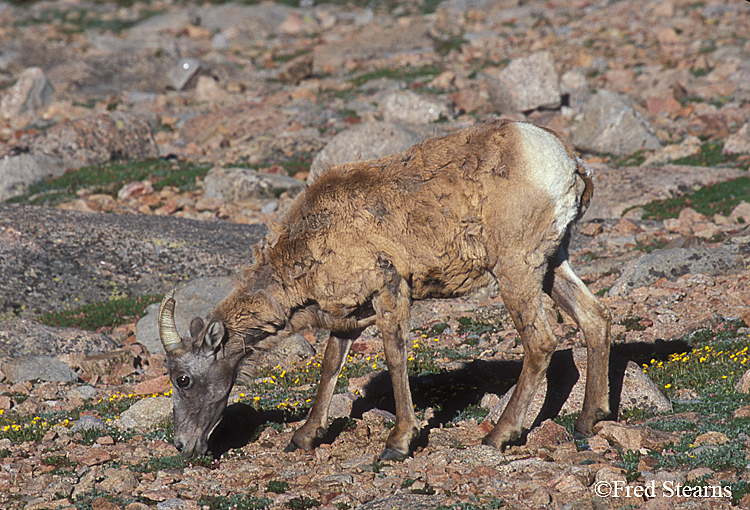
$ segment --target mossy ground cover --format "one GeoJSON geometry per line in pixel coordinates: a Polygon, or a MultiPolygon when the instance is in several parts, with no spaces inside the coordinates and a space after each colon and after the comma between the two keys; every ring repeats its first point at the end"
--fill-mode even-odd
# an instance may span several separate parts
{"type": "Polygon", "coordinates": [[[444,70],[436,66],[430,66],[416,67],[406,66],[397,68],[391,67],[386,67],[378,70],[370,71],[354,75],[350,79],[351,83],[357,87],[361,87],[373,80],[385,79],[403,81],[412,85],[432,80],[444,70]]]}
{"type": "MultiPolygon", "coordinates": [[[[643,206],[644,212],[643,219],[654,220],[663,220],[669,218],[677,218],[682,208],[691,207],[700,213],[711,217],[716,213],[727,217],[734,207],[741,202],[750,202],[750,177],[741,177],[736,179],[708,185],[697,190],[693,193],[657,201],[653,201],[643,206]]],[[[750,224],[750,217],[744,220],[750,224]]]]}
{"type": "Polygon", "coordinates": [[[170,185],[181,191],[197,190],[197,179],[206,175],[210,167],[186,161],[153,158],[140,161],[114,163],[103,165],[92,165],[69,171],[60,176],[32,184],[26,194],[7,200],[11,203],[21,203],[35,205],[54,205],[75,199],[82,194],[108,194],[114,197],[123,186],[131,182],[148,180],[152,183],[154,190],[158,191],[170,185]]]}
{"type": "Polygon", "coordinates": [[[146,295],[133,298],[120,298],[102,302],[89,303],[73,310],[46,313],[36,317],[39,322],[55,327],[71,327],[91,331],[107,331],[113,328],[141,318],[145,313],[146,309],[150,304],[161,301],[162,295],[146,295]]]}
{"type": "MultiPolygon", "coordinates": [[[[643,220],[663,220],[669,218],[676,218],[684,207],[690,207],[701,213],[710,217],[715,214],[728,215],[735,206],[742,202],[750,202],[750,177],[741,177],[730,181],[713,183],[681,196],[660,200],[653,201],[643,206],[644,211],[643,220]]],[[[702,144],[699,154],[673,161],[673,164],[708,167],[731,166],[745,170],[750,169],[750,158],[740,155],[723,153],[723,141],[713,141],[702,144]]],[[[750,222],[750,218],[745,220],[750,222]]]]}
{"type": "Polygon", "coordinates": [[[198,502],[201,507],[205,509],[214,510],[232,509],[241,510],[261,510],[268,507],[273,502],[269,498],[248,493],[229,496],[203,496],[198,502]]]}

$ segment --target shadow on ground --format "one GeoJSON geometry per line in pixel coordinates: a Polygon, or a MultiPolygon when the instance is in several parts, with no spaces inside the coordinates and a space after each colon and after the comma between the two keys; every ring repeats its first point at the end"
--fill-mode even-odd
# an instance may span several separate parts
{"type": "MultiPolygon", "coordinates": [[[[485,393],[503,395],[515,384],[522,368],[522,361],[495,361],[476,360],[466,363],[459,369],[411,377],[412,394],[417,411],[432,408],[434,413],[414,446],[427,445],[430,430],[447,424],[476,408],[485,393]]],[[[305,418],[309,409],[299,409],[295,412],[281,410],[259,411],[247,404],[236,403],[227,407],[223,420],[211,436],[210,449],[217,458],[229,450],[242,447],[253,441],[257,441],[260,433],[267,425],[301,421],[305,418]]],[[[666,359],[672,354],[690,351],[688,344],[682,340],[613,345],[610,358],[610,405],[615,417],[618,413],[625,371],[629,359],[641,365],[653,359],[666,359]]],[[[534,427],[546,419],[557,417],[580,376],[574,362],[571,348],[555,352],[547,372],[548,388],[546,399],[535,421],[534,427]]],[[[378,408],[395,412],[393,397],[389,394],[372,401],[362,399],[355,401],[351,417],[359,420],[367,410],[378,408]]],[[[349,424],[349,418],[337,418],[330,423],[328,432],[321,442],[331,444],[349,424]]],[[[371,381],[366,390],[388,384],[388,375],[384,373],[371,381]]],[[[525,442],[526,433],[518,443],[525,442]]]]}

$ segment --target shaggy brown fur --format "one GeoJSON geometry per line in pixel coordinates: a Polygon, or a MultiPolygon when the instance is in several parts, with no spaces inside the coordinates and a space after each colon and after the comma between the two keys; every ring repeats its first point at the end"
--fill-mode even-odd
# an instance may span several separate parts
{"type": "MultiPolygon", "coordinates": [[[[384,348],[396,398],[398,420],[388,439],[383,458],[405,455],[418,431],[406,374],[406,336],[409,329],[409,307],[412,300],[461,296],[497,280],[502,296],[523,341],[526,357],[517,388],[502,418],[484,441],[501,448],[519,435],[526,408],[544,373],[556,343],[540,303],[543,289],[580,324],[589,345],[588,382],[583,410],[575,427],[589,435],[594,423],[609,414],[608,391],[609,313],[573,273],[567,262],[566,241],[570,225],[585,211],[594,187],[586,167],[554,133],[526,123],[498,121],[426,141],[402,153],[377,160],[351,163],[330,169],[297,198],[288,214],[263,244],[255,248],[255,264],[244,271],[234,290],[216,309],[208,326],[195,322],[190,350],[202,350],[217,358],[206,367],[226,365],[233,375],[248,352],[273,342],[277,334],[313,327],[332,331],[324,359],[321,383],[308,420],[295,434],[291,446],[310,450],[325,433],[331,395],[350,346],[364,328],[376,322],[383,335],[384,348]]],[[[183,348],[170,355],[170,373],[189,372],[183,348]]],[[[206,430],[195,430],[181,435],[202,435],[202,441],[177,439],[185,445],[205,442],[206,430]]],[[[181,392],[175,391],[175,430],[181,430],[177,414],[181,392]]],[[[217,398],[204,393],[197,401],[217,398]]]]}

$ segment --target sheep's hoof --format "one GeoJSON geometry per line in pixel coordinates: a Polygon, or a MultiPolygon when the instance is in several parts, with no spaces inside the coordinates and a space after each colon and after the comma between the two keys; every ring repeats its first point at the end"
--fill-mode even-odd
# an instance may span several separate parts
{"type": "Polygon", "coordinates": [[[408,453],[403,453],[393,449],[386,447],[379,457],[379,461],[396,461],[400,462],[405,460],[408,456],[408,453]]]}
{"type": "Polygon", "coordinates": [[[483,438],[482,444],[494,447],[501,452],[505,452],[506,448],[511,444],[516,444],[521,437],[521,432],[517,430],[513,430],[508,433],[504,434],[496,432],[497,428],[483,438]]]}
{"type": "Polygon", "coordinates": [[[601,409],[597,409],[591,416],[584,416],[582,413],[575,422],[573,435],[575,439],[584,439],[594,435],[594,425],[603,420],[608,416],[608,413],[601,409]]]}
{"type": "Polygon", "coordinates": [[[507,445],[507,441],[497,440],[490,437],[490,435],[486,435],[482,440],[482,444],[493,447],[499,450],[501,453],[505,451],[507,445]]]}
{"type": "Polygon", "coordinates": [[[293,441],[289,441],[291,442],[284,448],[284,452],[285,452],[289,453],[294,452],[300,449],[293,441]]]}
{"type": "Polygon", "coordinates": [[[578,430],[574,428],[572,435],[574,440],[582,440],[591,437],[591,435],[584,432],[578,430]]]}

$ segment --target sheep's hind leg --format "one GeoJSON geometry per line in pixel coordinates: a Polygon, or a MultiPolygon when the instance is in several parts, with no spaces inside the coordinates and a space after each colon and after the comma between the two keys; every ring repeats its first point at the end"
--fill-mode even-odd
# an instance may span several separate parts
{"type": "Polygon", "coordinates": [[[321,369],[321,379],[312,408],[304,425],[295,432],[290,442],[285,451],[293,451],[299,448],[308,452],[316,447],[327,431],[329,408],[338,378],[345,362],[347,355],[354,340],[360,335],[358,330],[356,334],[348,335],[331,333],[325,352],[321,369]]]}
{"type": "Polygon", "coordinates": [[[607,307],[601,303],[571,269],[562,250],[558,255],[558,263],[555,267],[550,295],[557,305],[572,317],[580,327],[585,337],[587,345],[587,361],[585,394],[581,413],[577,419],[574,428],[577,434],[586,437],[593,434],[593,426],[610,415],[609,394],[609,364],[611,315],[607,307]]]}
{"type": "Polygon", "coordinates": [[[511,316],[522,341],[524,352],[523,367],[514,391],[503,413],[492,431],[483,439],[483,443],[502,450],[511,442],[516,440],[521,436],[524,420],[530,403],[539,385],[544,377],[552,355],[557,344],[543,308],[541,298],[544,268],[530,268],[519,262],[512,274],[512,280],[500,273],[498,280],[503,301],[511,316]]]}
{"type": "Polygon", "coordinates": [[[419,435],[419,425],[414,410],[408,379],[406,343],[409,326],[409,297],[408,286],[404,280],[398,279],[381,292],[373,302],[377,317],[376,322],[382,334],[387,366],[392,379],[396,409],[396,423],[388,437],[385,450],[380,455],[380,460],[402,460],[409,455],[412,441],[419,435]]]}

